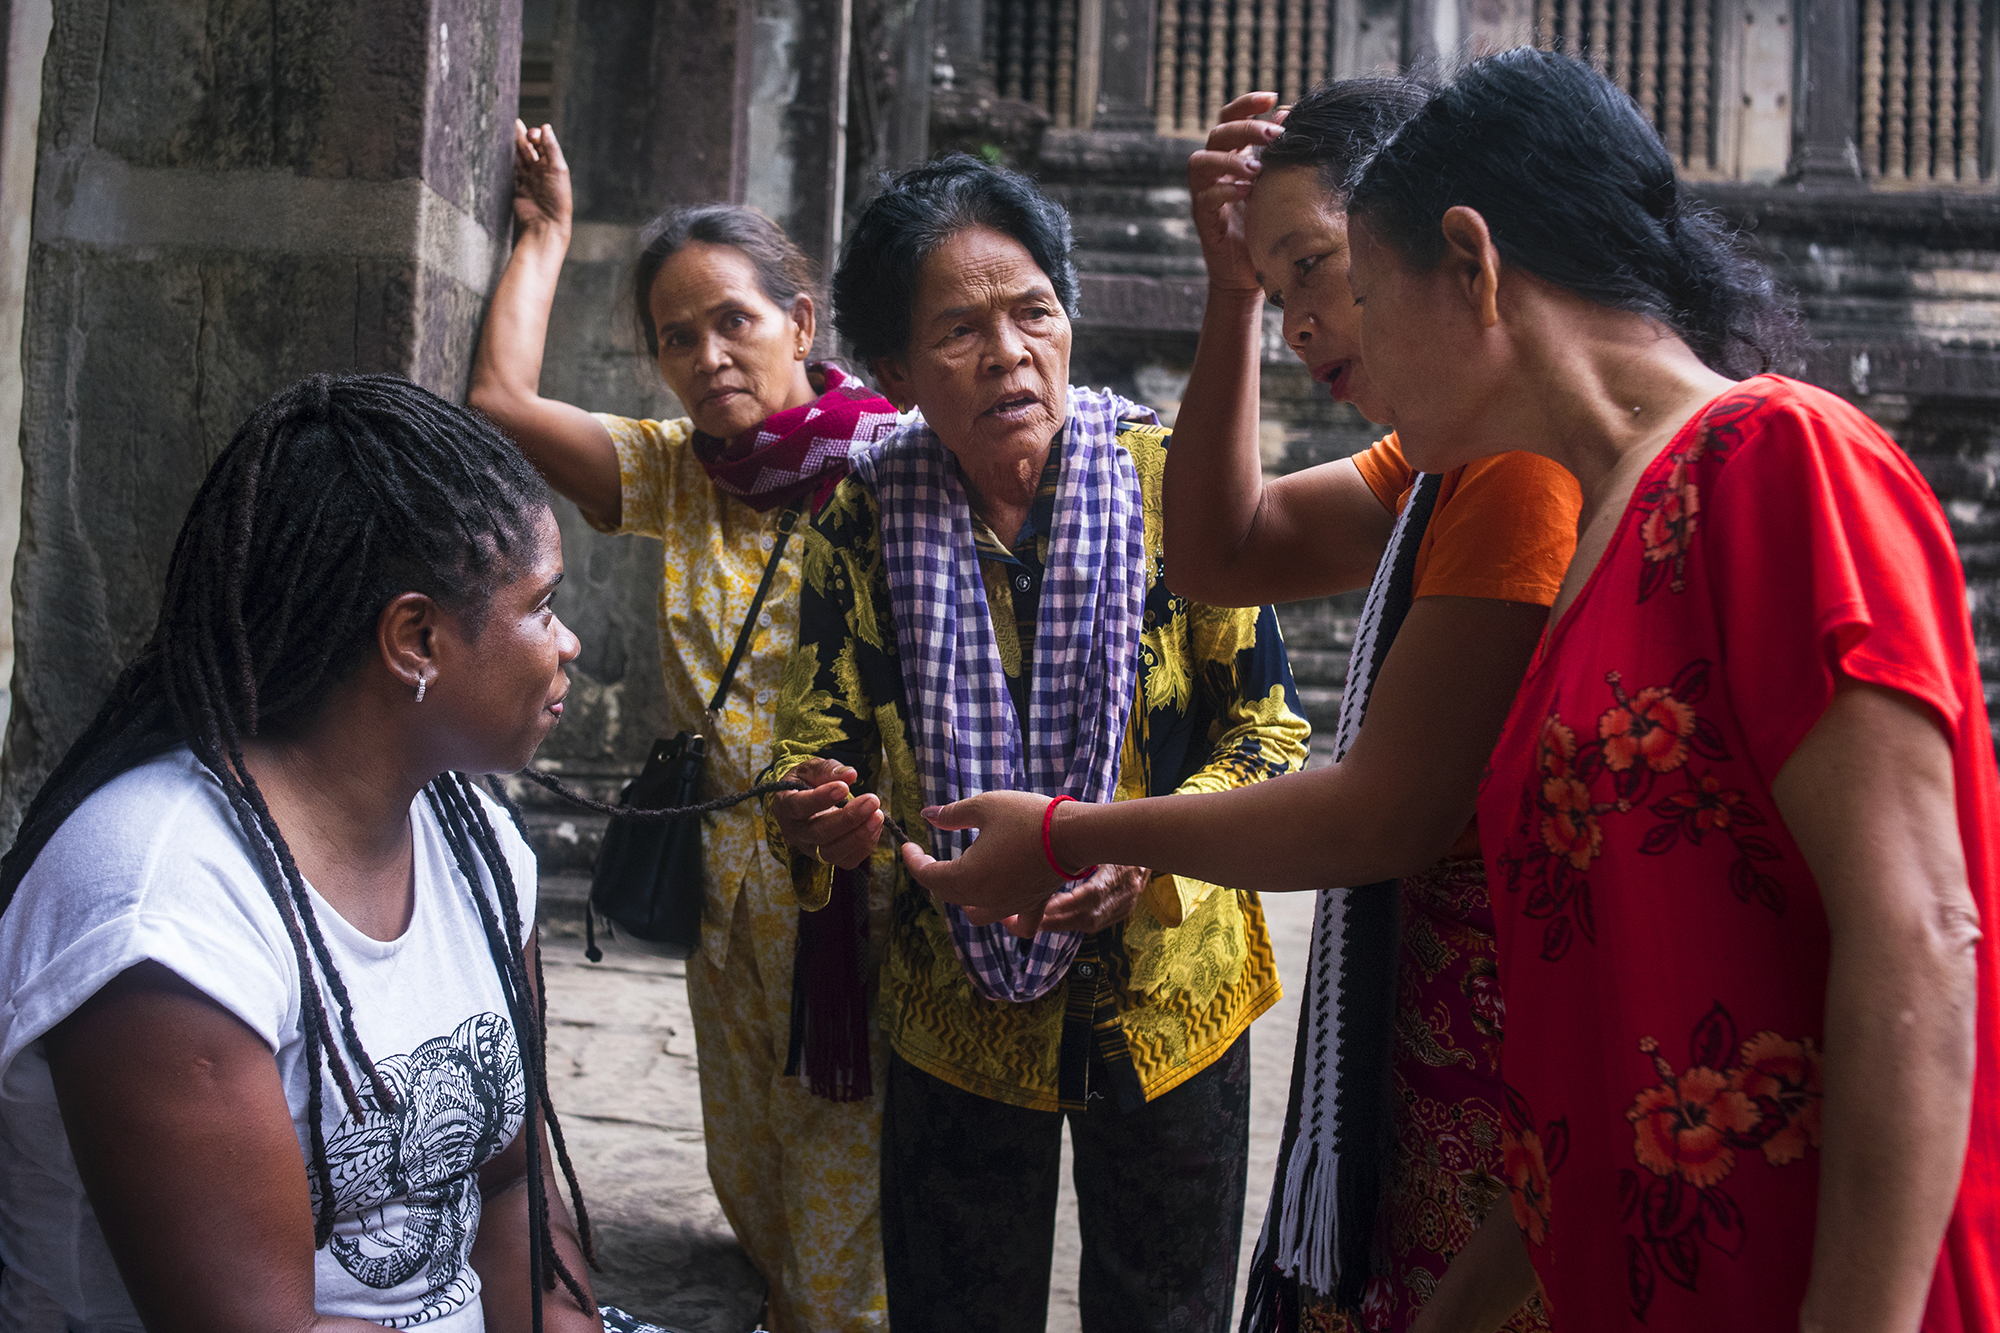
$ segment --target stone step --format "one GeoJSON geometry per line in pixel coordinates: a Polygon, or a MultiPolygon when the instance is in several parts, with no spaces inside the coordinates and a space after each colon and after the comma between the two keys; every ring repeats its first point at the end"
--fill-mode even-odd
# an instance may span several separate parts
{"type": "Polygon", "coordinates": [[[1302,715],[1312,724],[1315,734],[1331,729],[1337,721],[1342,691],[1340,687],[1310,686],[1298,686],[1302,715]]]}
{"type": "Polygon", "coordinates": [[[539,809],[523,809],[529,843],[535,850],[544,874],[580,874],[587,877],[594,866],[609,818],[592,812],[539,809]]]}
{"type": "Polygon", "coordinates": [[[1174,213],[1162,217],[1153,213],[1144,199],[1137,197],[1093,200],[1093,207],[1069,205],[1076,244],[1075,256],[1081,269],[1099,272],[1166,272],[1206,279],[1199,244],[1183,191],[1174,213]],[[1136,268],[1125,262],[1136,258],[1173,261],[1162,267],[1157,264],[1136,268]]]}
{"type": "Polygon", "coordinates": [[[545,868],[539,879],[536,917],[546,935],[552,934],[564,938],[581,938],[584,930],[584,910],[588,901],[591,881],[589,873],[552,873],[545,868]]]}
{"type": "Polygon", "coordinates": [[[1153,226],[1198,247],[1198,238],[1193,227],[1186,189],[1179,185],[1162,188],[1088,184],[1049,187],[1048,194],[1075,216],[1098,218],[1117,218],[1144,226],[1153,226]]]}
{"type": "MultiPolygon", "coordinates": [[[[586,883],[603,840],[608,817],[574,805],[537,784],[513,775],[507,779],[508,793],[521,808],[529,844],[535,852],[546,882],[551,876],[582,875],[586,883]]],[[[556,774],[571,789],[594,800],[613,802],[634,774],[603,768],[585,772],[565,763],[556,774]]]]}
{"type": "Polygon", "coordinates": [[[1330,736],[1337,720],[1357,614],[1358,594],[1349,593],[1336,597],[1279,606],[1278,613],[1300,700],[1301,713],[1314,727],[1314,762],[1331,757],[1322,753],[1321,737],[1330,736]]]}
{"type": "Polygon", "coordinates": [[[1282,604],[1277,607],[1277,616],[1289,651],[1304,649],[1332,650],[1344,653],[1351,647],[1355,625],[1364,595],[1357,590],[1334,597],[1282,604]]]}
{"type": "MultiPolygon", "coordinates": [[[[538,763],[537,767],[554,776],[574,792],[593,800],[616,803],[625,785],[637,775],[639,765],[620,766],[608,765],[581,772],[572,766],[538,763]]],[[[507,789],[511,798],[525,810],[545,809],[567,811],[588,816],[590,812],[581,809],[540,785],[514,775],[507,777],[507,789]]]]}
{"type": "Polygon", "coordinates": [[[1080,184],[1136,186],[1146,188],[1184,188],[1189,154],[1201,147],[1201,140],[1190,138],[1165,138],[1147,134],[1104,134],[1073,130],[1051,130],[1044,136],[1031,172],[1046,190],[1080,184]]]}
{"type": "MultiPolygon", "coordinates": [[[[1073,256],[1081,273],[1138,275],[1152,278],[1205,282],[1205,271],[1197,251],[1192,254],[1161,252],[1161,242],[1150,233],[1125,233],[1122,228],[1130,224],[1113,221],[1103,233],[1096,230],[1097,219],[1077,219],[1091,226],[1090,240],[1098,243],[1076,251],[1073,256]]],[[[1087,306],[1081,313],[1082,319],[1092,318],[1087,306]]]]}
{"type": "Polygon", "coordinates": [[[1348,653],[1343,649],[1302,648],[1288,642],[1287,651],[1295,682],[1301,690],[1311,687],[1326,687],[1338,690],[1345,682],[1348,653]]]}

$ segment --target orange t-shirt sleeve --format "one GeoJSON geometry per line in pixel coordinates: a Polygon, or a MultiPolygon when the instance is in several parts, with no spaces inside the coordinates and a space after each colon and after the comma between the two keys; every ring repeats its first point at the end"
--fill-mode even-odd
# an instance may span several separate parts
{"type": "Polygon", "coordinates": [[[1576,546],[1581,494],[1574,477],[1558,464],[1532,453],[1512,452],[1476,461],[1461,468],[1449,492],[1441,497],[1419,553],[1415,596],[1465,596],[1552,606],[1576,546]]]}
{"type": "MultiPolygon", "coordinates": [[[[1417,555],[1415,596],[1472,596],[1552,606],[1575,548],[1581,496],[1574,476],[1557,464],[1536,454],[1515,452],[1479,460],[1445,476],[1445,486],[1417,555]]],[[[1366,485],[1389,513],[1400,514],[1418,475],[1405,458],[1393,432],[1369,448],[1350,456],[1366,485]]]]}
{"type": "Polygon", "coordinates": [[[1392,514],[1398,514],[1417,476],[1402,455],[1397,436],[1392,433],[1369,448],[1350,456],[1364,481],[1384,508],[1392,514]]]}

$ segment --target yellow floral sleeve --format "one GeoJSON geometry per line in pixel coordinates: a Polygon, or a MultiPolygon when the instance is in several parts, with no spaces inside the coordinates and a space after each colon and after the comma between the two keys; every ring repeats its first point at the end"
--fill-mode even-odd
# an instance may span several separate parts
{"type": "MultiPolygon", "coordinates": [[[[687,418],[667,420],[633,419],[607,414],[594,414],[609,432],[618,454],[621,492],[621,516],[618,528],[602,530],[620,535],[639,535],[660,539],[679,528],[688,499],[684,493],[690,476],[699,477],[707,490],[706,476],[688,455],[693,426],[687,418]]],[[[699,498],[705,508],[710,498],[705,494],[699,498]]]]}

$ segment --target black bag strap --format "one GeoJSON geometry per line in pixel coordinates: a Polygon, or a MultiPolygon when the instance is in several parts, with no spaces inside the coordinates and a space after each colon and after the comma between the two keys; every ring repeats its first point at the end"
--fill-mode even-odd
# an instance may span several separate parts
{"type": "Polygon", "coordinates": [[[802,496],[791,504],[780,516],[774,545],[729,659],[706,710],[707,715],[714,716],[720,712],[738,667],[754,635],[758,618],[791,534],[807,500],[802,496]]]}

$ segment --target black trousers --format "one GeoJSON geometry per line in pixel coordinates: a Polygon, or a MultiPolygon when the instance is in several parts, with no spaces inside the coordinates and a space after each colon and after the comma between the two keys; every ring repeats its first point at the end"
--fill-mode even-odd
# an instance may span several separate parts
{"type": "Polygon", "coordinates": [[[1028,1110],[967,1093],[890,1056],[882,1153],[882,1221],[890,1323],[897,1333],[1040,1333],[1046,1326],[1064,1117],[1070,1121],[1081,1236],[1080,1311],[1084,1333],[1228,1333],[1245,1201],[1250,1069],[1247,1031],[1220,1059],[1186,1082],[1134,1111],[1047,1112],[1028,1110]]]}

